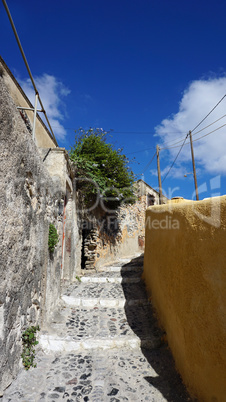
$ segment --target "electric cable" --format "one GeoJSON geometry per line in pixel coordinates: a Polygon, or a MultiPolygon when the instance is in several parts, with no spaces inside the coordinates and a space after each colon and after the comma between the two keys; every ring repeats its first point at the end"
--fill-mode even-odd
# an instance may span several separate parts
{"type": "Polygon", "coordinates": [[[193,131],[195,131],[203,122],[216,108],[223,100],[226,96],[226,93],[219,101],[211,110],[200,122],[200,123],[197,124],[193,130],[190,131],[193,133],[193,131]]]}
{"type": "MultiPolygon", "coordinates": [[[[176,145],[174,146],[162,148],[160,148],[160,151],[165,150],[177,148],[178,148],[182,145],[176,145]]],[[[189,144],[190,143],[188,142],[183,145],[185,146],[189,144]]]]}
{"type": "MultiPolygon", "coordinates": [[[[225,117],[226,117],[226,114],[222,116],[218,119],[208,125],[202,129],[193,134],[193,136],[194,136],[203,131],[207,128],[211,126],[217,122],[225,117]]],[[[183,141],[181,140],[177,142],[176,142],[169,147],[165,146],[162,148],[159,149],[161,150],[175,148],[177,147],[173,146],[179,144],[183,141]]],[[[165,142],[167,143],[163,145],[167,145],[170,141],[171,142],[170,140],[169,142],[165,142]]],[[[220,128],[223,127],[222,125],[220,128]]],[[[181,145],[176,146],[178,147],[181,145]]],[[[200,138],[202,138],[201,136],[200,138]]]]}
{"type": "Polygon", "coordinates": [[[201,132],[207,128],[211,126],[217,122],[225,117],[226,117],[226,114],[224,115],[212,123],[202,129],[192,135],[194,136],[201,132]]]}
{"type": "Polygon", "coordinates": [[[139,176],[143,174],[151,164],[153,161],[157,153],[155,151],[155,153],[152,158],[151,161],[149,161],[147,165],[145,167],[142,172],[138,174],[139,176]]]}
{"type": "Polygon", "coordinates": [[[153,145],[152,147],[146,148],[142,150],[132,152],[128,153],[126,154],[128,155],[135,154],[136,153],[140,153],[148,150],[155,149],[155,148],[153,145]]]}
{"type": "MultiPolygon", "coordinates": [[[[226,126],[226,124],[223,125],[202,136],[197,138],[198,139],[193,139],[193,142],[195,142],[213,133],[226,126]]],[[[178,148],[181,146],[179,145],[175,145],[175,146],[160,148],[160,150],[164,150],[169,149],[178,148]]],[[[190,142],[186,143],[183,145],[188,145],[189,143],[190,142]]],[[[202,131],[201,129],[200,131],[202,131]]]]}
{"type": "Polygon", "coordinates": [[[164,177],[162,181],[162,184],[166,178],[174,165],[184,145],[189,134],[187,134],[182,145],[181,146],[179,152],[178,151],[177,155],[168,171],[164,177]]]}
{"type": "MultiPolygon", "coordinates": [[[[182,145],[178,145],[176,144],[179,144],[183,141],[181,140],[179,141],[178,141],[170,146],[168,148],[167,146],[162,148],[160,146],[160,150],[170,149],[179,147],[182,145]],[[176,147],[175,145],[176,145],[177,145],[176,147]]],[[[184,137],[183,138],[184,140],[184,137]]]]}
{"type": "MultiPolygon", "coordinates": [[[[180,145],[176,145],[182,143],[182,142],[184,138],[184,134],[183,137],[179,137],[175,138],[170,140],[165,143],[163,148],[160,148],[160,150],[171,149],[180,147],[180,145]],[[167,145],[177,140],[178,140],[179,140],[168,147],[167,145]]],[[[192,135],[194,136],[203,131],[207,128],[211,126],[225,117],[226,117],[226,114],[208,125],[195,133],[192,135]]],[[[134,133],[141,134],[139,133],[147,134],[151,134],[155,135],[151,132],[130,132],[114,131],[113,129],[112,134],[116,134],[120,133],[125,134],[134,133]]],[[[128,153],[128,155],[134,154],[135,153],[139,153],[143,152],[147,150],[155,149],[154,145],[153,147],[146,148],[141,150],[128,153]]],[[[70,127],[63,127],[66,129],[71,130],[75,130],[74,128],[70,127]]],[[[54,128],[58,128],[58,126],[51,126],[54,128]]],[[[172,133],[177,133],[175,132],[169,132],[172,133]]],[[[202,138],[204,137],[199,137],[202,138]]],[[[183,144],[186,145],[188,144],[183,144]]]]}
{"type": "Polygon", "coordinates": [[[215,132],[220,129],[226,126],[226,124],[223,125],[208,133],[192,141],[194,142],[199,140],[213,133],[214,132],[215,132]]]}

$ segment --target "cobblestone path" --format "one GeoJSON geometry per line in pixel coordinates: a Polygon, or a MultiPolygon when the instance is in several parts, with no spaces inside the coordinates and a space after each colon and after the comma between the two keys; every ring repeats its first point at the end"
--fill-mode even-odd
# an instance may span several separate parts
{"type": "Polygon", "coordinates": [[[36,361],[38,366],[27,371],[22,369],[17,378],[6,391],[1,402],[33,402],[40,401],[56,402],[60,401],[69,402],[92,401],[90,402],[149,401],[158,402],[162,401],[183,402],[190,400],[177,373],[174,368],[174,364],[168,348],[162,341],[162,333],[158,327],[151,309],[141,277],[143,262],[142,257],[137,257],[130,261],[121,260],[119,264],[108,267],[99,272],[87,271],[81,279],[64,290],[61,305],[53,317],[52,323],[49,329],[40,333],[36,361]]]}

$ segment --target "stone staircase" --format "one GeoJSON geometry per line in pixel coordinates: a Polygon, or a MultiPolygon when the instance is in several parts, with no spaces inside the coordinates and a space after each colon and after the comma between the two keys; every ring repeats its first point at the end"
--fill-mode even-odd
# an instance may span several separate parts
{"type": "Polygon", "coordinates": [[[107,267],[100,271],[86,271],[80,279],[63,291],[61,307],[55,312],[51,325],[47,330],[42,332],[39,337],[39,350],[37,356],[37,368],[31,369],[27,372],[22,371],[15,382],[11,385],[3,397],[3,401],[65,401],[69,402],[88,401],[97,402],[140,401],[187,401],[189,398],[174,367],[171,355],[162,340],[163,333],[158,326],[147,297],[144,284],[141,279],[143,263],[142,256],[129,260],[120,260],[117,264],[107,267]]]}
{"type": "Polygon", "coordinates": [[[77,350],[122,348],[126,347],[135,348],[143,347],[154,348],[158,346],[161,342],[161,333],[158,328],[150,313],[150,305],[148,301],[143,282],[141,281],[142,265],[140,266],[142,259],[133,263],[125,264],[123,268],[120,266],[111,266],[102,271],[97,273],[93,271],[85,273],[77,283],[69,287],[63,294],[62,299],[65,303],[60,312],[57,312],[54,318],[50,329],[47,334],[42,334],[40,338],[40,344],[45,352],[54,351],[67,352],[77,350]]]}

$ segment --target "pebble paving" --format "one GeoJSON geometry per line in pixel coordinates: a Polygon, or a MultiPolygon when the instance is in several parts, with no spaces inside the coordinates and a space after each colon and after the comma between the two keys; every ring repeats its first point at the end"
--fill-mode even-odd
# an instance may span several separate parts
{"type": "Polygon", "coordinates": [[[142,255],[130,261],[121,262],[98,272],[91,271],[83,273],[82,278],[89,278],[89,281],[78,281],[63,291],[62,302],[53,316],[52,322],[48,329],[40,333],[36,359],[37,367],[26,371],[22,368],[18,376],[0,399],[3,402],[55,402],[59,401],[70,402],[88,401],[95,402],[146,401],[159,402],[163,401],[174,402],[184,402],[190,400],[181,380],[174,367],[173,359],[167,346],[162,340],[164,335],[158,326],[147,297],[141,277],[142,271],[142,255]],[[118,300],[123,301],[124,305],[111,306],[111,301],[118,300]],[[89,301],[88,306],[78,305],[78,301],[89,301]],[[109,278],[118,281],[108,283],[109,278]],[[104,278],[103,282],[98,282],[98,278],[104,278]],[[132,279],[136,281],[129,282],[124,279],[132,279]],[[105,301],[110,303],[107,307],[105,301]]]}

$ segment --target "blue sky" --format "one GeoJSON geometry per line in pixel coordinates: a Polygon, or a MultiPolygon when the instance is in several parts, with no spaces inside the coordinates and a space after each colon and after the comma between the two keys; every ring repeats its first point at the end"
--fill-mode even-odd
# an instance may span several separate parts
{"type": "MultiPolygon", "coordinates": [[[[34,2],[26,0],[6,0],[43,102],[59,144],[68,150],[74,142],[76,128],[100,127],[106,130],[112,130],[110,140],[132,160],[131,167],[138,178],[142,178],[155,189],[158,185],[155,158],[151,165],[147,167],[155,152],[156,145],[165,148],[171,145],[180,145],[188,131],[194,128],[226,93],[226,56],[225,49],[226,27],[225,21],[226,1],[194,0],[185,1],[179,0],[95,0],[42,1],[34,2]]],[[[197,173],[201,199],[214,194],[226,194],[226,116],[226,97],[193,134],[197,173]]],[[[25,67],[2,2],[0,8],[0,21],[1,55],[29,96],[33,97],[25,67]]],[[[164,191],[169,197],[180,195],[186,198],[194,197],[193,174],[184,175],[193,171],[189,143],[183,149],[163,184],[164,191]]],[[[162,178],[166,175],[180,148],[173,148],[160,151],[162,178]]]]}

